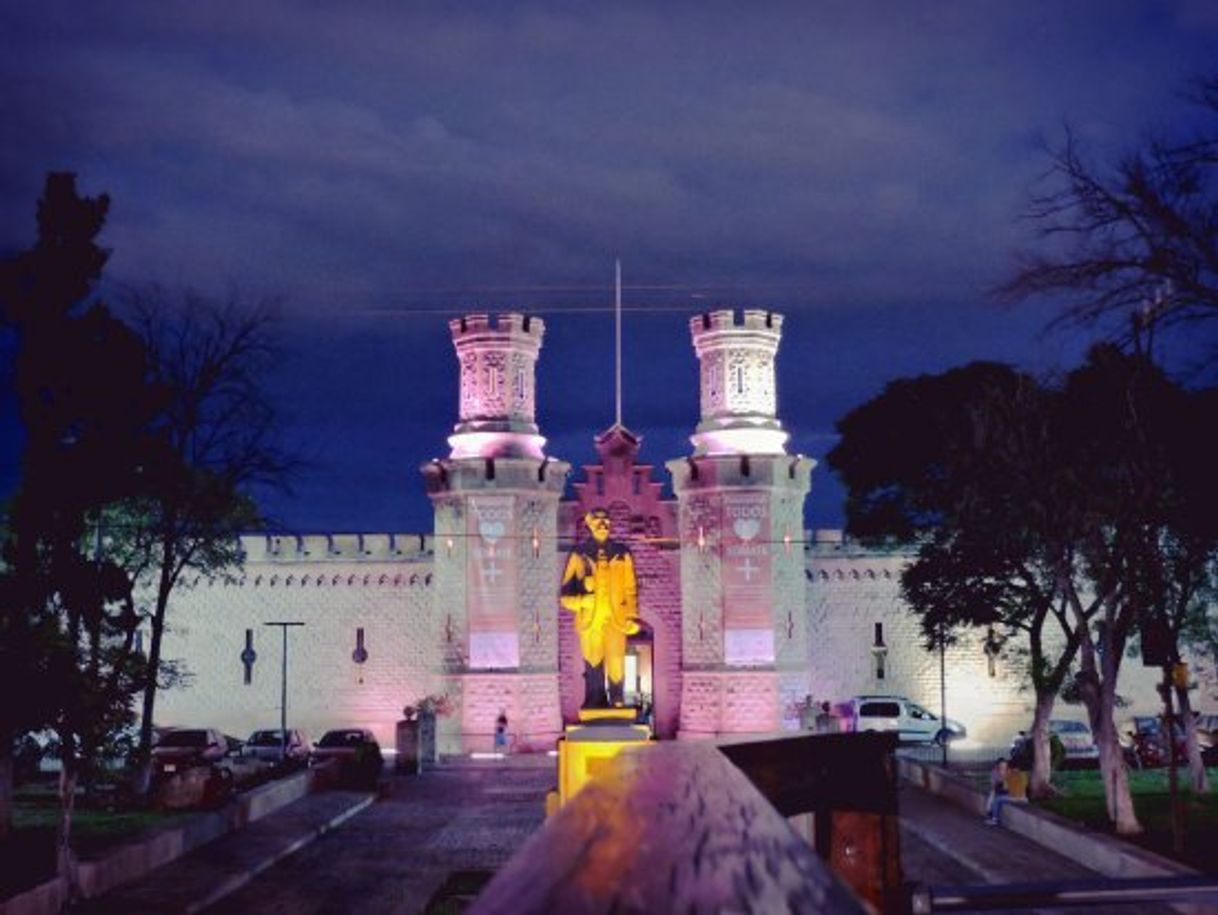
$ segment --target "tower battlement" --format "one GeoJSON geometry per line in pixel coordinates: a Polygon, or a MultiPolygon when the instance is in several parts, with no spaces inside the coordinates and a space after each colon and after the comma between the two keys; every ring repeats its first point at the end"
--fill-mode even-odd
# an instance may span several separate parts
{"type": "Polygon", "coordinates": [[[449,325],[455,345],[459,348],[477,341],[490,342],[500,339],[504,344],[531,341],[539,350],[546,326],[541,318],[514,312],[495,314],[477,313],[450,320],[449,325]]]}
{"type": "Polygon", "coordinates": [[[543,458],[544,441],[535,422],[535,372],[545,328],[541,318],[510,312],[492,316],[486,313],[475,313],[451,320],[449,325],[460,368],[459,421],[450,440],[452,458],[534,457],[543,458]]]}
{"type": "Polygon", "coordinates": [[[692,439],[696,455],[719,454],[783,454],[787,436],[777,416],[775,360],[782,333],[783,315],[768,310],[744,309],[740,314],[730,309],[718,309],[690,319],[691,336],[700,366],[700,390],[701,420],[692,439]]]}
{"type": "Polygon", "coordinates": [[[761,309],[744,309],[739,315],[732,309],[721,309],[694,316],[690,320],[691,332],[696,345],[700,338],[713,332],[728,330],[747,330],[773,333],[778,338],[781,334],[783,316],[778,313],[761,309]]]}

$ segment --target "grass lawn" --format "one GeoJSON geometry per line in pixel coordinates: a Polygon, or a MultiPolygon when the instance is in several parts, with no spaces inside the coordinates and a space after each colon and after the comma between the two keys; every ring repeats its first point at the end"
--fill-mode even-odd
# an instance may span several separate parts
{"type": "MultiPolygon", "coordinates": [[[[1143,835],[1128,840],[1167,857],[1178,857],[1173,853],[1167,769],[1130,771],[1129,778],[1136,812],[1145,830],[1143,835]]],[[[1218,792],[1194,796],[1185,786],[1187,771],[1180,771],[1180,778],[1184,817],[1184,853],[1178,860],[1208,874],[1218,875],[1218,792]]],[[[1102,832],[1110,832],[1103,787],[1098,770],[1071,770],[1055,773],[1053,783],[1061,793],[1059,797],[1033,803],[1102,832]]],[[[1218,788],[1218,768],[1209,768],[1211,788],[1218,788]]]]}
{"type": "MultiPolygon", "coordinates": [[[[14,797],[13,832],[7,842],[0,844],[0,895],[1,899],[30,888],[52,877],[55,865],[55,839],[59,815],[58,799],[54,788],[40,785],[19,789],[14,797]]],[[[149,830],[175,823],[183,818],[183,814],[141,810],[110,810],[78,806],[73,813],[72,827],[73,847],[81,858],[97,856],[112,847],[149,830]]]]}

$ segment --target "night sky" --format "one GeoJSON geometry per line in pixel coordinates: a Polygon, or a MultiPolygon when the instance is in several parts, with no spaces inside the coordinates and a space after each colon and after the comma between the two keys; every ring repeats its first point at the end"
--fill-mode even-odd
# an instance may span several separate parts
{"type": "MultiPolygon", "coordinates": [[[[210,296],[282,297],[281,359],[270,384],[284,415],[284,433],[312,462],[291,493],[265,499],[276,525],[297,530],[429,531],[432,517],[416,467],[445,450],[456,415],[456,368],[446,320],[469,310],[525,309],[548,322],[539,371],[539,420],[551,454],[578,465],[595,459],[591,438],[613,422],[612,266],[620,255],[625,278],[625,423],[644,437],[643,457],[656,464],[687,453],[697,414],[697,377],[687,318],[711,307],[768,307],[788,315],[779,362],[779,408],[794,450],[820,459],[832,445],[835,419],[895,378],[991,357],[1045,372],[1070,365],[1085,346],[1081,333],[1044,332],[1053,302],[999,307],[988,291],[1009,274],[1033,227],[1018,219],[1067,123],[1097,160],[1112,159],[1150,129],[1179,129],[1191,115],[1180,94],[1218,60],[1218,4],[1204,0],[1175,2],[506,4],[207,2],[7,3],[0,6],[0,252],[14,252],[34,241],[34,207],[47,170],[75,170],[83,194],[111,193],[107,296],[128,285],[190,286],[210,296]]],[[[814,471],[808,526],[841,525],[841,491],[824,468],[814,471]]],[[[10,489],[17,474],[12,397],[6,398],[0,484],[10,489]]]]}

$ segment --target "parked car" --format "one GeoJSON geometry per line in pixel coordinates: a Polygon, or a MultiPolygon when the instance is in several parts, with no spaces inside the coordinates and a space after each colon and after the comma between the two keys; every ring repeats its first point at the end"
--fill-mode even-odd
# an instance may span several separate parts
{"type": "Polygon", "coordinates": [[[279,729],[264,729],[253,732],[243,746],[242,756],[264,762],[279,763],[281,760],[291,765],[306,765],[313,748],[307,737],[302,731],[288,728],[286,746],[283,739],[284,732],[279,729]]]}
{"type": "Polygon", "coordinates": [[[964,725],[950,718],[943,720],[918,704],[902,696],[880,695],[855,696],[849,703],[851,718],[851,730],[859,732],[868,731],[897,731],[899,741],[905,743],[942,743],[963,738],[968,734],[964,725]]]}
{"type": "Polygon", "coordinates": [[[313,747],[309,760],[311,765],[316,765],[332,760],[338,761],[340,776],[343,780],[362,785],[374,785],[382,770],[383,758],[380,746],[372,732],[364,728],[348,728],[327,731],[313,747]]]}
{"type": "MultiPolygon", "coordinates": [[[[1169,746],[1159,716],[1135,716],[1131,722],[1131,730],[1126,732],[1127,760],[1133,765],[1140,768],[1151,768],[1169,765],[1169,746]]],[[[1178,764],[1184,764],[1187,759],[1187,747],[1185,734],[1181,722],[1173,719],[1171,730],[1178,764]]]]}
{"type": "MultiPolygon", "coordinates": [[[[1052,719],[1048,721],[1053,768],[1063,765],[1090,765],[1098,762],[1099,752],[1089,725],[1082,721],[1062,719],[1052,719]],[[1055,743],[1060,746],[1060,757],[1052,749],[1055,743]]],[[[1033,744],[1029,730],[1018,733],[1011,743],[1010,758],[1013,767],[1026,770],[1031,768],[1033,757],[1033,744]]]]}
{"type": "Polygon", "coordinates": [[[162,732],[152,750],[154,776],[171,776],[193,767],[218,765],[228,753],[228,741],[217,729],[179,728],[162,732]]]}

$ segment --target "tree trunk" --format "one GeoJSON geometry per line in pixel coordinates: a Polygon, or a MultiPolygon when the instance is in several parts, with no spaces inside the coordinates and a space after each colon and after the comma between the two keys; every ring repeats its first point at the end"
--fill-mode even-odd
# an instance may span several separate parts
{"type": "Polygon", "coordinates": [[[1180,720],[1184,723],[1186,739],[1186,749],[1190,775],[1190,788],[1195,795],[1209,792],[1208,778],[1197,737],[1197,722],[1191,706],[1187,688],[1176,686],[1175,691],[1180,720]]]}
{"type": "Polygon", "coordinates": [[[1042,798],[1052,795],[1051,778],[1051,757],[1049,735],[1049,720],[1055,701],[1055,693],[1037,694],[1031,734],[1033,745],[1033,762],[1028,791],[1031,798],[1042,798]]]}
{"type": "Polygon", "coordinates": [[[1084,641],[1081,656],[1081,669],[1079,677],[1080,695],[1087,709],[1099,753],[1099,767],[1105,790],[1108,815],[1118,835],[1136,835],[1143,831],[1133,805],[1125,764],[1114,721],[1116,674],[1105,661],[1106,677],[1101,681],[1096,670],[1094,649],[1084,641]]]}
{"type": "Polygon", "coordinates": [[[137,748],[134,789],[139,796],[146,797],[151,790],[152,772],[151,748],[153,732],[155,703],[158,681],[162,639],[167,606],[172,586],[170,566],[169,546],[163,545],[161,566],[156,605],[151,619],[147,674],[147,680],[144,687],[139,743],[137,748]]]}
{"type": "Polygon", "coordinates": [[[12,738],[0,738],[3,742],[0,746],[0,840],[7,838],[11,832],[12,822],[14,763],[11,752],[12,738]]]}
{"type": "Polygon", "coordinates": [[[59,782],[60,817],[57,831],[56,854],[56,874],[66,883],[68,900],[76,900],[79,896],[79,883],[75,857],[71,844],[71,831],[78,775],[74,748],[65,740],[65,748],[61,754],[61,770],[59,782]]]}

